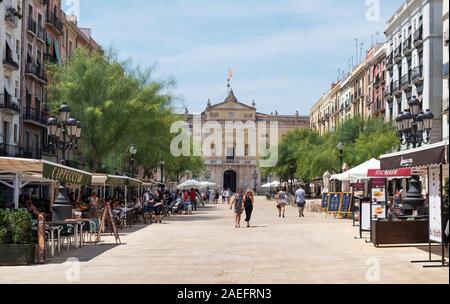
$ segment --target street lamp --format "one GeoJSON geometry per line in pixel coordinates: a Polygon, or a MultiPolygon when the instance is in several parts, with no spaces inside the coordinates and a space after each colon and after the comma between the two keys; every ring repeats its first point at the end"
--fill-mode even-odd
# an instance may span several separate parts
{"type": "Polygon", "coordinates": [[[206,172],[205,174],[205,178],[208,182],[211,176],[210,172],[206,172]]]}
{"type": "Polygon", "coordinates": [[[253,173],[254,187],[253,191],[256,193],[257,189],[257,183],[258,173],[256,169],[255,169],[253,173]]]}
{"type": "Polygon", "coordinates": [[[131,174],[131,178],[134,178],[135,170],[135,157],[137,153],[137,149],[133,143],[129,149],[129,151],[131,155],[131,169],[132,173],[131,174]]]}
{"type": "Polygon", "coordinates": [[[339,152],[340,168],[342,174],[342,170],[344,159],[344,152],[345,144],[343,140],[341,138],[338,143],[337,148],[339,152]]]}
{"type": "Polygon", "coordinates": [[[165,162],[163,161],[160,162],[161,179],[161,184],[165,183],[164,182],[164,168],[165,162]]]}
{"type": "Polygon", "coordinates": [[[421,112],[422,103],[414,95],[408,103],[409,107],[404,112],[400,113],[396,120],[396,126],[400,140],[402,145],[407,145],[408,149],[412,145],[414,149],[430,142],[430,135],[433,125],[434,115],[428,108],[425,112],[421,112]]]}
{"type": "Polygon", "coordinates": [[[81,136],[82,127],[80,122],[75,118],[70,116],[70,106],[63,104],[59,110],[59,119],[55,117],[49,118],[47,122],[47,127],[49,138],[49,147],[51,152],[58,154],[58,151],[61,151],[62,159],[61,163],[64,164],[66,163],[66,152],[67,150],[75,152],[78,151],[78,141],[81,136]]]}

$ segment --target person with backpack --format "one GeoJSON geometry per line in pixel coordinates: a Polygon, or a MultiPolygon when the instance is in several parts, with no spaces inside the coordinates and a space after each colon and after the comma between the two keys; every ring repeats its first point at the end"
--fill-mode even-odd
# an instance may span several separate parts
{"type": "Polygon", "coordinates": [[[284,188],[278,193],[277,200],[277,207],[279,211],[279,217],[285,217],[285,211],[287,203],[287,199],[286,188],[284,188]]]}

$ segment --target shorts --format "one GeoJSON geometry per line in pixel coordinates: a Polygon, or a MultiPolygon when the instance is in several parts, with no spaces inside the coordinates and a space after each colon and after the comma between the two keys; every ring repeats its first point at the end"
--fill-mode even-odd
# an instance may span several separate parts
{"type": "Polygon", "coordinates": [[[152,211],[152,206],[148,205],[147,205],[145,206],[144,207],[144,213],[151,213],[152,211]]]}
{"type": "Polygon", "coordinates": [[[162,207],[163,206],[159,206],[157,207],[153,207],[153,210],[156,216],[157,216],[161,215],[162,207]]]}
{"type": "Polygon", "coordinates": [[[300,208],[304,208],[305,207],[305,203],[297,203],[297,207],[300,208]]]}
{"type": "Polygon", "coordinates": [[[278,205],[278,206],[284,208],[282,207],[286,207],[287,203],[285,202],[280,202],[278,205]]]}

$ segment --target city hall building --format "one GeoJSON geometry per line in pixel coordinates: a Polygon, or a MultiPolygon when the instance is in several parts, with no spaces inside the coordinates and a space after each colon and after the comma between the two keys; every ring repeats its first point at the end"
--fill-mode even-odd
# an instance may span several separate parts
{"type": "Polygon", "coordinates": [[[216,184],[218,189],[229,189],[233,192],[240,188],[245,189],[249,188],[251,189],[256,188],[259,192],[262,183],[266,182],[266,178],[261,176],[260,163],[261,159],[257,148],[252,148],[252,142],[250,139],[248,130],[244,130],[245,142],[236,141],[236,131],[234,131],[233,141],[226,140],[226,130],[225,125],[231,123],[237,125],[240,123],[250,125],[254,124],[257,126],[264,122],[267,127],[267,134],[262,134],[256,131],[256,145],[258,148],[261,143],[267,143],[267,149],[272,148],[270,144],[270,134],[269,127],[271,122],[278,122],[278,140],[281,141],[286,134],[296,129],[309,128],[309,116],[300,116],[298,111],[293,115],[279,115],[277,110],[270,114],[258,113],[254,100],[251,104],[240,102],[235,95],[232,89],[229,89],[228,95],[225,100],[219,103],[213,105],[209,100],[205,111],[198,115],[190,114],[187,109],[184,116],[185,120],[189,123],[191,130],[194,129],[194,136],[200,136],[204,143],[205,137],[211,134],[195,134],[194,123],[194,118],[201,121],[202,126],[211,122],[220,124],[223,133],[221,137],[223,142],[209,142],[211,153],[204,157],[206,166],[204,176],[197,178],[206,179],[216,184]],[[223,151],[217,156],[214,151],[223,151]],[[264,141],[260,140],[261,136],[266,137],[264,141]],[[221,145],[219,148],[215,145],[221,145]]]}

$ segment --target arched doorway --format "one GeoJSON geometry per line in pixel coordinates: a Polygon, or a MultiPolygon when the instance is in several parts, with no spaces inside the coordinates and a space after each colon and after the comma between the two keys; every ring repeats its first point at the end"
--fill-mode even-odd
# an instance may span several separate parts
{"type": "Polygon", "coordinates": [[[234,193],[236,192],[237,188],[237,176],[236,172],[232,170],[229,170],[224,173],[224,181],[223,186],[224,184],[224,189],[229,189],[234,193]]]}

